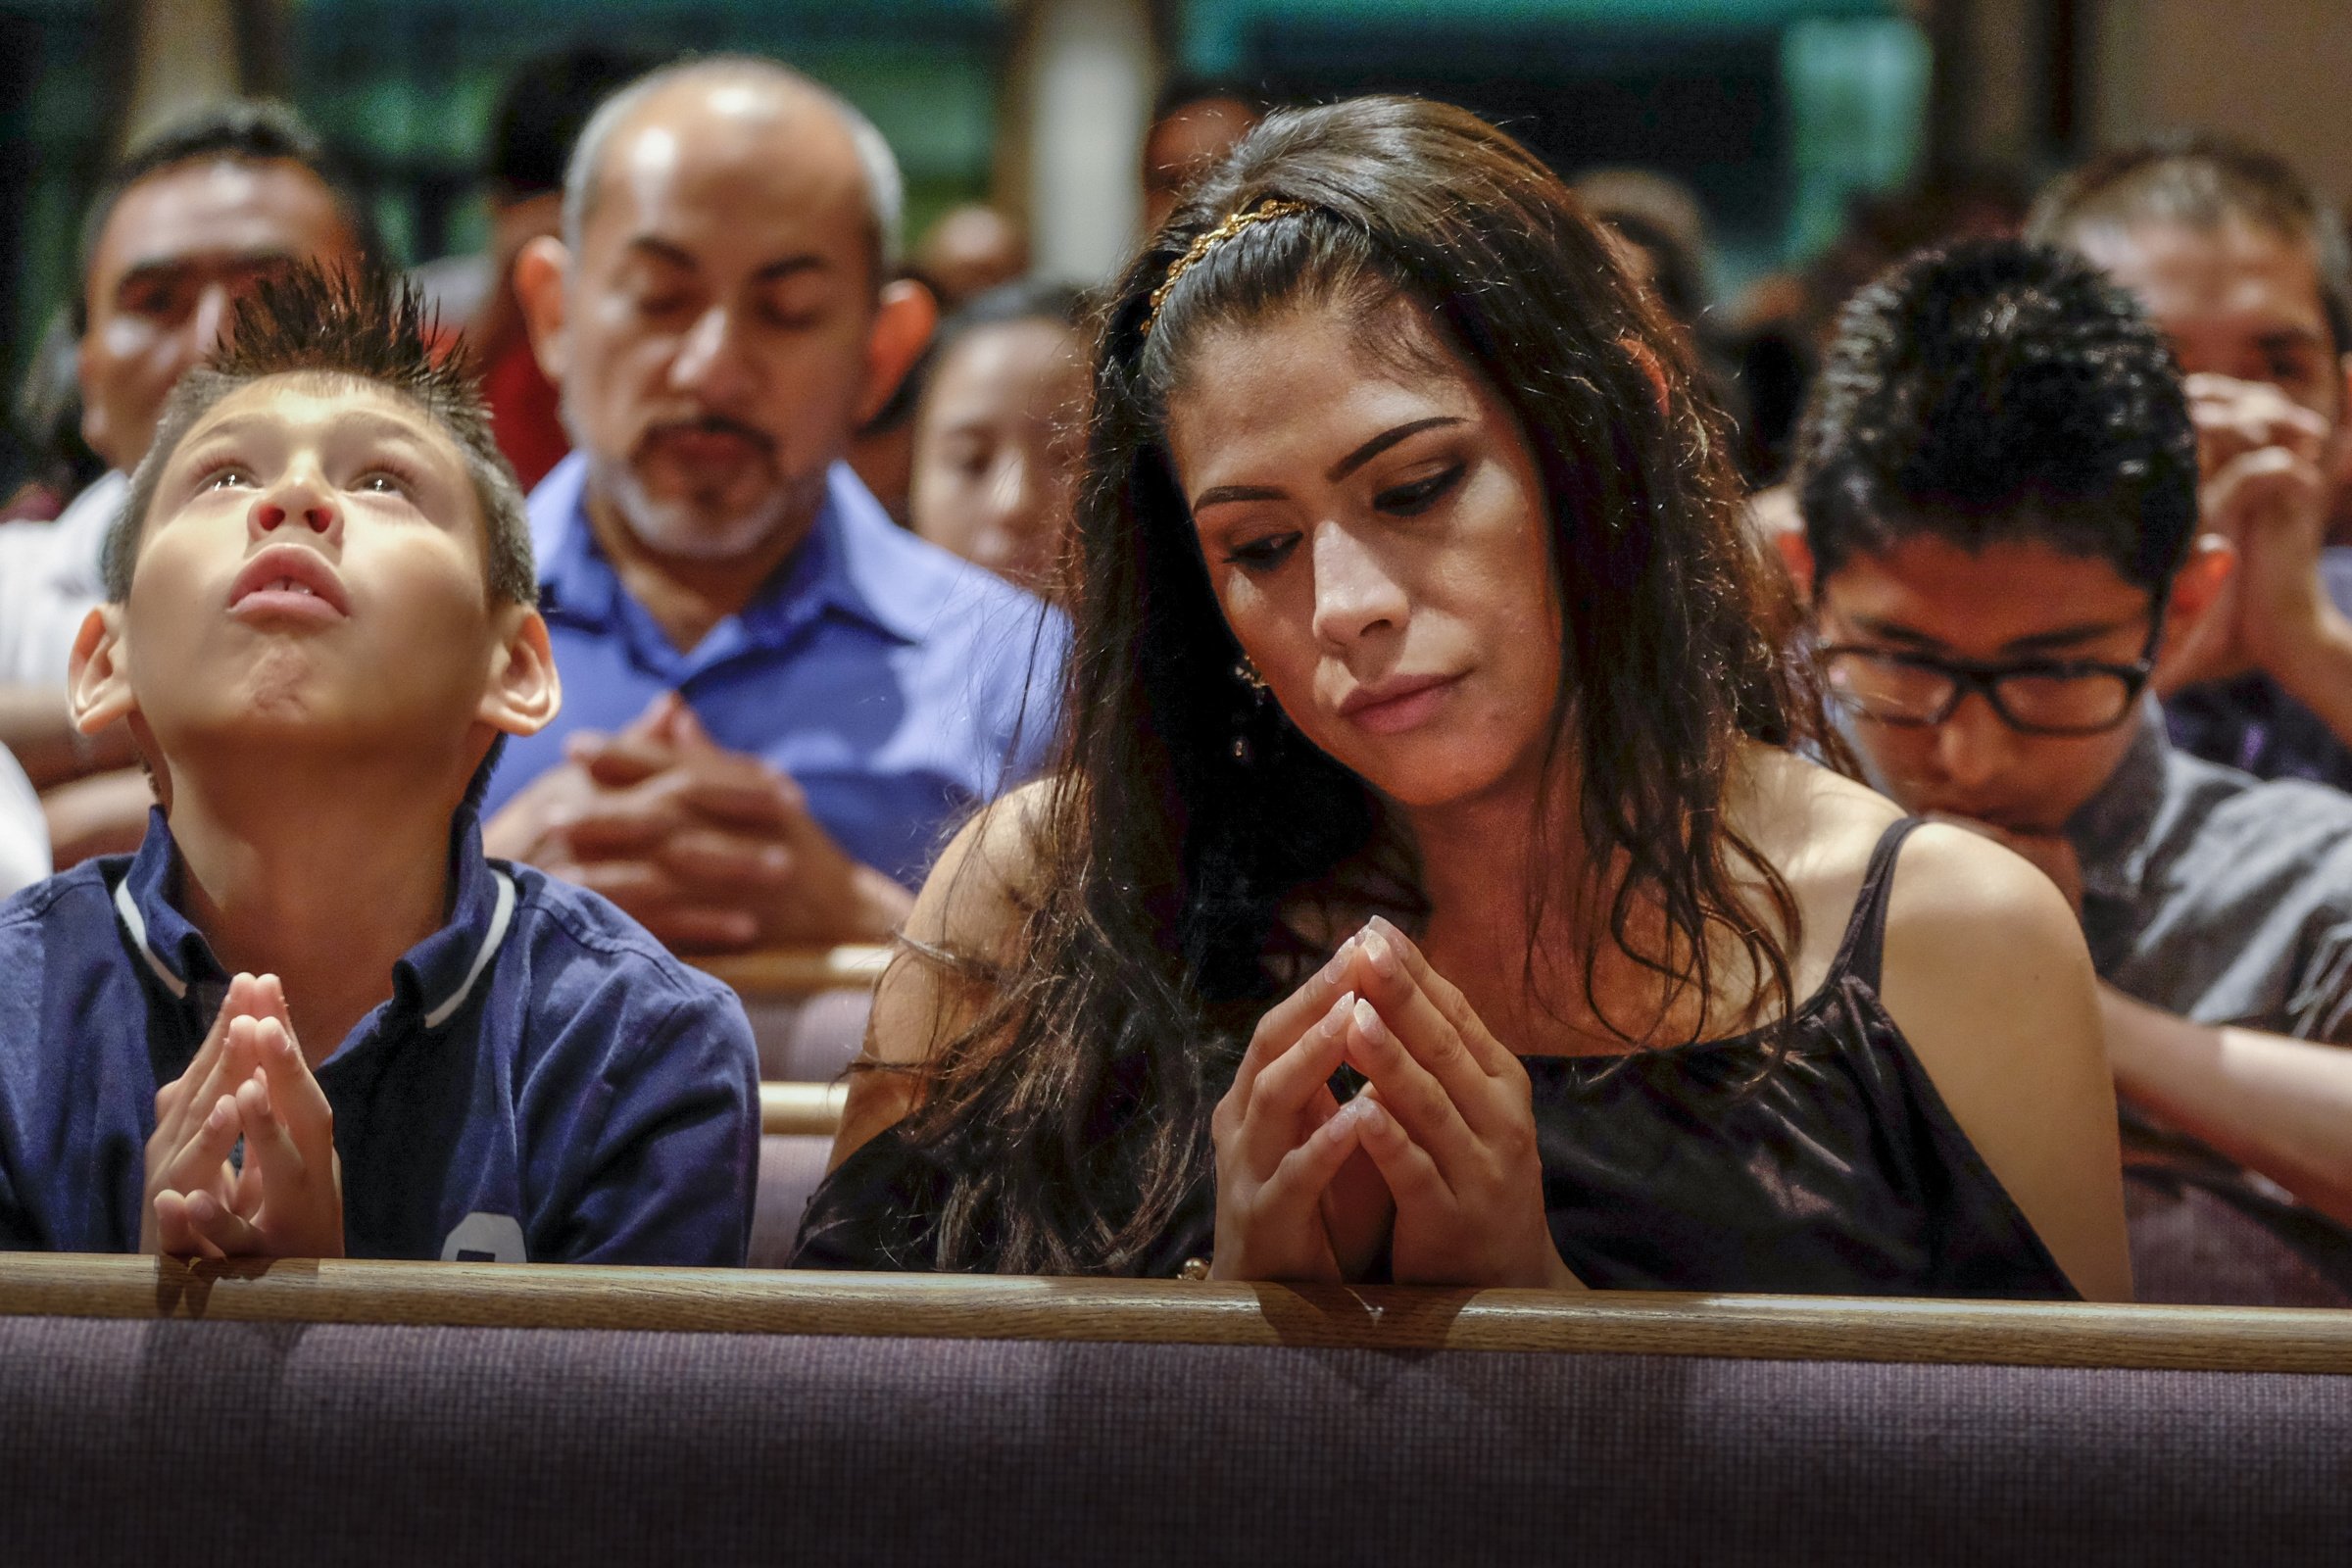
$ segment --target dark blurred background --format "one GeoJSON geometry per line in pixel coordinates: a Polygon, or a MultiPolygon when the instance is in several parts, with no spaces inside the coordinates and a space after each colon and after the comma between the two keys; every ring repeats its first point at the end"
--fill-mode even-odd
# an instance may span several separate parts
{"type": "Polygon", "coordinates": [[[1788,311],[1787,280],[1810,264],[1843,271],[1918,233],[1996,222],[2038,178],[2095,145],[2161,124],[2224,124],[2279,148],[2333,194],[2345,190],[2338,105],[2352,74],[2352,0],[0,0],[0,363],[13,386],[73,286],[77,217],[100,169],[127,138],[188,102],[233,90],[281,96],[301,110],[359,171],[396,250],[411,264],[481,251],[488,235],[480,171],[489,117],[511,71],[533,55],[583,39],[654,55],[731,48],[776,54],[833,84],[869,113],[895,144],[909,177],[909,237],[957,202],[988,200],[1026,226],[1040,271],[1089,281],[1113,269],[1137,229],[1131,176],[1152,100],[1171,76],[1223,77],[1277,102],[1390,88],[1448,97],[1503,122],[1570,174],[1608,165],[1670,174],[1695,194],[1709,230],[1703,286],[1727,318],[1788,311]],[[1835,247],[1860,236],[1862,254],[1840,263],[1835,247]]]}

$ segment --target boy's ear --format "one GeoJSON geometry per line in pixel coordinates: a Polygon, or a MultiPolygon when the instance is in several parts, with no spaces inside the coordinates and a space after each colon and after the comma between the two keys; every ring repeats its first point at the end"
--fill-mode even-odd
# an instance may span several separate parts
{"type": "Polygon", "coordinates": [[[2236,569],[2237,556],[2232,543],[2218,534],[2200,533],[2192,544],[2188,558],[2176,574],[2168,596],[2163,627],[2158,641],[2154,686],[2161,697],[2183,686],[2230,673],[2238,659],[2234,610],[2222,597],[2236,569]]]}
{"type": "Polygon", "coordinates": [[[1801,529],[1778,531],[1772,537],[1784,565],[1788,571],[1799,602],[1808,605],[1813,601],[1815,585],[1815,560],[1801,529]]]}
{"type": "Polygon", "coordinates": [[[539,367],[549,381],[562,385],[564,366],[564,292],[573,258],[560,238],[543,235],[522,245],[514,264],[513,282],[539,367]]]}
{"type": "Polygon", "coordinates": [[[82,734],[95,734],[137,710],[137,704],[122,657],[122,606],[110,603],[93,609],[84,616],[70,657],[68,679],[69,710],[73,722],[82,734]]]}
{"type": "Polygon", "coordinates": [[[2189,555],[2174,578],[2167,602],[2162,646],[2173,649],[2202,621],[2237,567],[2237,554],[2233,545],[2225,535],[2201,531],[2193,540],[2189,555]]]}
{"type": "Polygon", "coordinates": [[[1808,604],[1814,599],[1816,567],[1792,489],[1786,484],[1773,486],[1753,494],[1747,504],[1747,524],[1770,543],[1787,570],[1799,600],[1808,604]]]}
{"type": "Polygon", "coordinates": [[[856,413],[860,427],[880,413],[930,341],[939,319],[939,306],[931,291],[918,281],[903,279],[887,284],[881,294],[866,346],[866,384],[856,413]]]}
{"type": "Polygon", "coordinates": [[[500,732],[517,736],[535,735],[554,719],[562,705],[560,682],[545,622],[535,608],[510,607],[505,635],[493,658],[490,676],[477,715],[481,722],[500,732]]]}

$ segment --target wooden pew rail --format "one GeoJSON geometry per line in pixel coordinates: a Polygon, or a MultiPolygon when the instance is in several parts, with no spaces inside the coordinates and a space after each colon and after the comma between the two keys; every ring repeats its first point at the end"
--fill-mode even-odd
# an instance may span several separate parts
{"type": "Polygon", "coordinates": [[[1661,1354],[1788,1360],[2352,1373],[2352,1312],[1608,1293],[1321,1288],[1162,1281],[1060,1280],[363,1261],[193,1264],[139,1257],[25,1254],[0,1258],[0,1314],[252,1322],[423,1325],[1008,1340],[1661,1354]]]}

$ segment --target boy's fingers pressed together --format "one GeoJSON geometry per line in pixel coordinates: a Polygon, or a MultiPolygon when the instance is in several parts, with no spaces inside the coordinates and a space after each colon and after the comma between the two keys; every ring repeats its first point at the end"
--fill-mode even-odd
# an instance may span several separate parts
{"type": "Polygon", "coordinates": [[[263,1250],[262,1239],[255,1225],[243,1216],[224,1206],[210,1194],[200,1191],[186,1195],[184,1209],[187,1226],[203,1255],[208,1257],[248,1256],[263,1250]]]}
{"type": "Polygon", "coordinates": [[[188,1217],[186,1198],[176,1190],[167,1189],[158,1192],[154,1200],[157,1250],[165,1255],[186,1258],[220,1255],[216,1251],[208,1253],[201,1243],[196,1229],[188,1217]]]}
{"type": "Polygon", "coordinates": [[[253,976],[241,973],[232,977],[223,1001],[198,1050],[182,1076],[158,1092],[158,1133],[172,1150],[184,1142],[196,1120],[209,1113],[213,1102],[227,1084],[223,1065],[234,1021],[250,1014],[254,1007],[253,976]]]}
{"type": "Polygon", "coordinates": [[[332,1150],[333,1110],[303,1054],[295,1035],[278,1020],[272,1019],[260,1023],[262,1062],[267,1081],[267,1101],[273,1122],[283,1127],[309,1163],[315,1166],[332,1150]]]}
{"type": "Polygon", "coordinates": [[[243,1131],[233,1095],[217,1095],[203,1118],[191,1129],[186,1142],[170,1157],[160,1174],[159,1185],[184,1194],[222,1184],[227,1160],[243,1131]]]}
{"type": "Polygon", "coordinates": [[[255,977],[251,1013],[255,1018],[275,1017],[290,1030],[292,1025],[289,1007],[281,978],[274,974],[264,974],[255,977]]]}

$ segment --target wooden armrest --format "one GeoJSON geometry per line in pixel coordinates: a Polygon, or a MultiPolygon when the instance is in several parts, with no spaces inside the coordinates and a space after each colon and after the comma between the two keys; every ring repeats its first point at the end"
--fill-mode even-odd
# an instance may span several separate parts
{"type": "Polygon", "coordinates": [[[0,1254],[0,1314],[146,1319],[723,1332],[1053,1341],[1664,1354],[1756,1359],[2352,1373],[2352,1311],[1940,1301],[1936,1300],[1266,1285],[344,1260],[203,1263],[122,1255],[0,1254]]]}
{"type": "Polygon", "coordinates": [[[762,1133],[769,1135],[819,1135],[831,1138],[838,1130],[847,1094],[847,1083],[818,1084],[770,1082],[760,1085],[762,1133]]]}
{"type": "Polygon", "coordinates": [[[826,948],[778,949],[741,954],[689,956],[688,961],[729,986],[747,1000],[796,1000],[831,991],[871,989],[887,965],[892,949],[878,945],[845,945],[826,948]]]}

